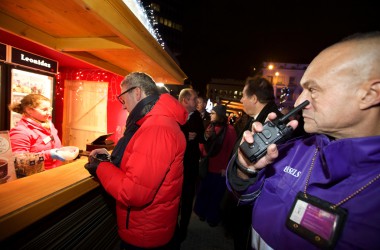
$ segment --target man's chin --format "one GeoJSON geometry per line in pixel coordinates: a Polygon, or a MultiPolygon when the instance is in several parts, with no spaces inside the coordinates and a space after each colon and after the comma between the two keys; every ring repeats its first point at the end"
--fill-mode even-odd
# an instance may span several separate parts
{"type": "Polygon", "coordinates": [[[316,133],[318,132],[316,128],[316,127],[306,123],[306,122],[305,120],[304,128],[305,132],[310,133],[316,133]]]}

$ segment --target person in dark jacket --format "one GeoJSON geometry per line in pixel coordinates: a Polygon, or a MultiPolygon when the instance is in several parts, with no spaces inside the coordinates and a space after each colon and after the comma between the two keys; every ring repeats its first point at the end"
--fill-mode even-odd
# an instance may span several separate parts
{"type": "Polygon", "coordinates": [[[118,231],[124,249],[176,249],[174,239],[183,180],[183,159],[186,146],[186,141],[179,125],[185,124],[188,113],[178,101],[169,94],[159,94],[156,84],[151,77],[144,73],[135,72],[126,76],[121,84],[121,93],[117,98],[129,113],[126,128],[124,135],[117,144],[111,155],[111,161],[99,161],[98,154],[108,153],[105,149],[101,150],[97,149],[90,153],[90,162],[85,165],[86,169],[94,176],[98,178],[104,188],[116,201],[116,208],[118,231]]]}
{"type": "Polygon", "coordinates": [[[181,90],[179,97],[179,101],[186,110],[188,111],[189,115],[187,122],[181,127],[186,139],[186,149],[184,159],[184,179],[181,199],[179,229],[179,237],[182,242],[186,237],[189,223],[192,212],[196,186],[198,178],[198,170],[200,155],[199,143],[203,142],[204,140],[203,136],[204,132],[203,122],[199,112],[196,110],[197,100],[197,93],[192,88],[186,88],[181,90]]]}
{"type": "MultiPolygon", "coordinates": [[[[236,154],[245,130],[250,130],[254,121],[264,122],[268,114],[272,112],[276,113],[279,117],[283,116],[274,101],[275,99],[273,86],[267,79],[260,77],[246,79],[242,97],[240,101],[243,105],[244,112],[250,117],[238,136],[234,147],[233,154],[236,154]]],[[[239,206],[237,204],[238,200],[227,190],[224,206],[224,222],[228,233],[233,235],[235,250],[243,250],[250,249],[248,242],[249,242],[250,235],[252,207],[251,205],[239,206]]]]}
{"type": "Polygon", "coordinates": [[[198,96],[197,100],[197,104],[196,108],[200,114],[201,117],[203,121],[204,128],[206,129],[208,126],[210,122],[211,116],[210,118],[210,113],[206,111],[207,102],[206,98],[202,96],[198,96]]]}

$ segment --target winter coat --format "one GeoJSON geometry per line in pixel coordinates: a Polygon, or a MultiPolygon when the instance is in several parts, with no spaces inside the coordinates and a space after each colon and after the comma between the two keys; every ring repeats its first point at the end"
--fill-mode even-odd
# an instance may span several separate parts
{"type": "MultiPolygon", "coordinates": [[[[369,183],[372,183],[360,192],[342,203],[339,207],[347,210],[348,215],[341,234],[334,249],[380,249],[380,239],[379,235],[380,229],[380,199],[377,198],[380,190],[380,180],[370,181],[380,176],[380,136],[331,140],[325,135],[315,135],[303,139],[293,140],[279,146],[279,157],[273,165],[269,165],[258,174],[256,182],[253,178],[244,182],[249,183],[248,188],[240,191],[240,200],[244,202],[254,202],[252,224],[255,235],[256,243],[260,242],[260,250],[266,244],[275,249],[317,249],[310,242],[286,228],[286,222],[298,191],[304,192],[306,186],[306,193],[333,204],[336,204],[346,199],[369,183]],[[310,170],[314,154],[316,154],[314,167],[310,170]],[[307,176],[311,176],[307,185],[307,176]],[[316,147],[321,149],[316,153],[316,147]]],[[[235,166],[233,157],[228,168],[227,186],[236,193],[243,182],[237,183],[239,179],[233,174],[235,166]]]]}
{"type": "Polygon", "coordinates": [[[110,162],[100,163],[96,173],[105,190],[116,199],[116,207],[118,230],[120,238],[129,244],[139,247],[146,248],[158,247],[167,244],[173,236],[176,226],[183,179],[183,159],[186,146],[186,140],[178,124],[185,124],[188,113],[178,101],[168,94],[162,94],[152,110],[137,123],[141,126],[132,137],[127,146],[119,169],[110,162]]]}
{"type": "MultiPolygon", "coordinates": [[[[237,136],[235,130],[232,125],[227,124],[225,129],[226,129],[223,141],[222,140],[222,145],[219,151],[216,155],[211,154],[210,158],[209,156],[208,172],[220,174],[227,168],[227,165],[237,136]]],[[[202,157],[203,157],[207,155],[207,151],[205,147],[206,144],[199,144],[199,145],[201,152],[202,157]]],[[[221,125],[217,125],[213,128],[215,129],[215,133],[217,134],[221,133],[222,126],[221,125]]]]}
{"type": "Polygon", "coordinates": [[[204,135],[203,137],[204,131],[203,122],[201,117],[199,111],[195,110],[189,117],[189,118],[185,124],[181,126],[181,130],[182,130],[186,138],[187,144],[184,158],[185,170],[185,176],[189,176],[192,180],[198,176],[198,168],[197,168],[200,156],[199,143],[202,143],[204,140],[204,135]],[[189,132],[195,132],[197,133],[196,137],[192,140],[188,140],[189,132]]]}
{"type": "Polygon", "coordinates": [[[51,158],[49,150],[62,147],[61,141],[58,136],[58,133],[52,122],[50,122],[50,130],[47,129],[41,126],[41,124],[29,118],[24,117],[18,122],[16,127],[12,128],[10,131],[10,137],[12,149],[12,153],[19,152],[44,152],[44,165],[45,169],[49,169],[54,168],[61,165],[60,161],[51,158]]]}

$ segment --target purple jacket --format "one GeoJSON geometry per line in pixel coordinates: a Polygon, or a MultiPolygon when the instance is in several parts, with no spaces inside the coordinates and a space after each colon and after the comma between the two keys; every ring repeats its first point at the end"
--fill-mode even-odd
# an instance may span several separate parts
{"type": "MultiPolygon", "coordinates": [[[[253,228],[268,245],[275,249],[312,249],[316,247],[290,230],[286,226],[286,220],[297,193],[304,190],[306,181],[313,157],[317,146],[321,149],[316,158],[307,189],[307,193],[334,204],[343,200],[368,183],[380,173],[380,136],[332,140],[323,135],[314,135],[306,138],[291,141],[286,144],[279,146],[280,156],[274,164],[259,172],[256,182],[252,181],[248,188],[239,193],[240,201],[254,203],[252,221],[253,228]]],[[[337,242],[336,249],[380,249],[380,179],[370,185],[361,192],[341,205],[349,212],[342,232],[337,242]]],[[[236,193],[237,185],[236,171],[233,158],[228,167],[227,184],[229,189],[236,193]]]]}

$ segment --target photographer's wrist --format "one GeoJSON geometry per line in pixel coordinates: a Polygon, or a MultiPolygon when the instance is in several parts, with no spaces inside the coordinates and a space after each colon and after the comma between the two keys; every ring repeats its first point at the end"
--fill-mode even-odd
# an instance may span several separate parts
{"type": "Polygon", "coordinates": [[[237,165],[237,169],[238,169],[243,173],[249,177],[252,178],[256,177],[259,172],[260,171],[255,169],[249,168],[248,168],[244,166],[239,162],[238,158],[236,158],[235,163],[237,165]]]}

